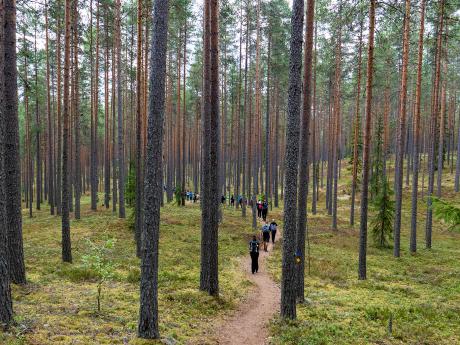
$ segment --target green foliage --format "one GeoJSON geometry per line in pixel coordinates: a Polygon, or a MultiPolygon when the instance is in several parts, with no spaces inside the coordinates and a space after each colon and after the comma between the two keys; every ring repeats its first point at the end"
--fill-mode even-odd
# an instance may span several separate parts
{"type": "Polygon", "coordinates": [[[182,204],[182,190],[180,186],[176,186],[174,193],[175,200],[177,204],[177,206],[181,206],[182,204]]]}
{"type": "Polygon", "coordinates": [[[443,221],[449,225],[449,230],[460,231],[460,207],[446,201],[438,198],[432,197],[431,199],[433,212],[435,217],[443,221]]]}
{"type": "Polygon", "coordinates": [[[136,179],[135,166],[134,162],[130,161],[129,168],[128,177],[125,189],[125,195],[126,205],[131,208],[135,207],[136,191],[136,179]]]}
{"type": "Polygon", "coordinates": [[[393,226],[395,209],[394,202],[390,197],[391,193],[388,180],[384,180],[378,195],[373,198],[372,207],[376,212],[371,222],[371,229],[372,237],[376,246],[380,248],[389,247],[389,241],[392,237],[393,226]]]}
{"type": "Polygon", "coordinates": [[[112,253],[116,240],[111,237],[101,244],[97,244],[88,239],[86,241],[89,248],[89,253],[82,256],[82,267],[95,273],[97,281],[97,309],[99,313],[101,310],[101,297],[103,284],[107,281],[113,278],[115,268],[110,258],[110,254],[112,253]]]}
{"type": "Polygon", "coordinates": [[[385,178],[383,172],[384,168],[383,153],[383,117],[381,112],[378,117],[375,132],[375,138],[373,148],[374,146],[372,157],[373,158],[372,165],[372,171],[370,183],[370,190],[371,200],[373,200],[380,197],[381,192],[383,188],[386,183],[385,178]]]}

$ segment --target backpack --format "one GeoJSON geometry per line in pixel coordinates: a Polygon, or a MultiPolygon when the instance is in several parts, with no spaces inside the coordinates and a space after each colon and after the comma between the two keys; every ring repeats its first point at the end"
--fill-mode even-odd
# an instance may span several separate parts
{"type": "Polygon", "coordinates": [[[272,231],[276,231],[277,229],[277,225],[275,223],[271,223],[270,226],[270,230],[272,231]]]}
{"type": "Polygon", "coordinates": [[[270,227],[269,226],[265,224],[262,228],[262,232],[269,232],[270,231],[270,227]]]}
{"type": "Polygon", "coordinates": [[[258,252],[259,244],[257,241],[252,240],[249,244],[250,244],[250,252],[254,252],[256,253],[258,252]]]}

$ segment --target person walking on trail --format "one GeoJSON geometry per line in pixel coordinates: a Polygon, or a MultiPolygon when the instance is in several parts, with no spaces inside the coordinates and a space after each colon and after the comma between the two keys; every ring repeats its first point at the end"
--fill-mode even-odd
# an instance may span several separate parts
{"type": "Polygon", "coordinates": [[[263,223],[265,224],[262,227],[262,234],[264,247],[264,251],[267,252],[268,244],[270,241],[270,228],[268,224],[267,223],[263,223]]]}
{"type": "Polygon", "coordinates": [[[275,242],[276,235],[277,229],[277,222],[276,224],[275,219],[272,219],[272,223],[271,221],[269,228],[270,226],[271,237],[273,245],[275,242]]]}
{"type": "Polygon", "coordinates": [[[264,222],[265,222],[267,217],[268,211],[268,202],[266,201],[264,201],[262,205],[262,217],[264,222]]]}
{"type": "Polygon", "coordinates": [[[231,202],[231,206],[234,207],[235,201],[234,196],[232,195],[230,200],[231,202]]]}
{"type": "Polygon", "coordinates": [[[223,194],[221,197],[221,203],[224,204],[225,204],[226,198],[223,194]]]}
{"type": "Polygon", "coordinates": [[[257,273],[258,271],[259,246],[259,242],[257,240],[256,236],[254,235],[252,239],[249,243],[249,248],[251,259],[251,268],[252,274],[257,273]]]}
{"type": "Polygon", "coordinates": [[[256,205],[257,207],[257,214],[258,218],[261,218],[262,216],[262,208],[263,206],[261,201],[259,200],[258,200],[256,205]]]}

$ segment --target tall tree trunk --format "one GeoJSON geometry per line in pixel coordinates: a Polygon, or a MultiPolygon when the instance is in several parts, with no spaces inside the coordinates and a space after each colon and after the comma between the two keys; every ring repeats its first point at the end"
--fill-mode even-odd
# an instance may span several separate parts
{"type": "Polygon", "coordinates": [[[370,0],[369,13],[369,28],[368,51],[367,73],[366,90],[366,119],[363,144],[363,167],[360,209],[361,207],[359,247],[359,254],[358,277],[361,280],[365,280],[367,271],[366,266],[367,242],[368,200],[369,170],[370,136],[371,138],[372,104],[372,93],[374,49],[375,12],[376,0],[370,0]]]}
{"type": "Polygon", "coordinates": [[[57,115],[57,134],[55,135],[57,140],[57,158],[56,162],[57,166],[56,183],[56,200],[57,214],[62,216],[62,122],[61,111],[62,105],[61,96],[62,98],[61,89],[62,84],[61,79],[62,72],[61,67],[61,14],[61,0],[58,0],[57,5],[57,17],[56,48],[56,58],[57,62],[56,66],[57,72],[57,83],[56,87],[57,97],[57,115]]]}
{"type": "Polygon", "coordinates": [[[296,250],[295,245],[297,229],[297,183],[298,171],[300,127],[301,79],[302,55],[304,5],[303,0],[294,0],[291,21],[291,28],[289,70],[289,81],[288,106],[286,132],[285,165],[284,219],[283,248],[281,290],[281,317],[289,319],[296,319],[296,299],[295,260],[296,250]]]}
{"type": "Polygon", "coordinates": [[[154,0],[153,22],[149,84],[149,106],[148,129],[144,194],[145,216],[144,220],[141,265],[141,277],[140,308],[138,330],[139,337],[148,339],[159,338],[158,313],[158,255],[160,223],[160,209],[163,192],[163,138],[165,94],[166,59],[168,24],[168,0],[154,0]]]}
{"type": "Polygon", "coordinates": [[[35,115],[36,129],[35,127],[36,135],[35,137],[36,141],[36,172],[37,170],[36,179],[36,209],[40,210],[42,199],[42,171],[41,148],[41,124],[39,108],[38,91],[38,72],[37,49],[37,23],[35,23],[34,38],[34,50],[35,86],[35,115]]]}
{"type": "Polygon", "coordinates": [[[9,270],[12,282],[19,284],[25,284],[26,280],[24,260],[22,231],[21,196],[20,177],[21,179],[20,164],[18,109],[17,66],[16,43],[16,5],[15,1],[9,0],[4,0],[4,39],[3,43],[4,59],[4,87],[5,123],[6,123],[4,136],[5,140],[5,147],[4,164],[7,183],[5,187],[6,201],[6,224],[8,231],[7,238],[8,242],[9,270]]]}
{"type": "Polygon", "coordinates": [[[309,163],[309,156],[310,126],[312,96],[312,64],[313,34],[314,20],[315,0],[310,0],[307,2],[306,17],[306,34],[304,58],[303,104],[300,132],[300,152],[299,161],[300,165],[298,181],[299,183],[296,244],[296,256],[300,256],[300,262],[296,266],[296,295],[298,303],[303,303],[304,299],[305,243],[306,232],[308,231],[307,224],[307,202],[308,186],[307,171],[309,163]]]}
{"type": "Polygon", "coordinates": [[[65,38],[64,61],[64,97],[63,101],[64,105],[63,112],[63,139],[62,162],[62,258],[64,262],[72,262],[69,215],[70,197],[70,182],[69,177],[70,173],[69,154],[69,136],[70,98],[69,100],[70,90],[69,78],[70,70],[70,32],[71,28],[70,19],[70,0],[65,0],[65,38]]]}
{"type": "Polygon", "coordinates": [[[109,45],[108,22],[108,9],[107,4],[104,8],[105,14],[105,39],[104,62],[104,121],[105,125],[104,138],[104,205],[107,210],[109,208],[110,200],[110,175],[111,177],[110,168],[110,146],[109,111],[109,91],[108,87],[109,69],[109,45]]]}
{"type": "Polygon", "coordinates": [[[404,167],[404,141],[406,121],[407,80],[407,71],[409,51],[409,39],[410,17],[410,0],[406,0],[405,3],[404,29],[403,40],[402,65],[399,107],[399,121],[397,133],[397,142],[395,170],[395,210],[394,233],[394,257],[400,257],[400,241],[401,221],[402,199],[403,165],[404,167]]]}
{"type": "Polygon", "coordinates": [[[124,171],[125,167],[124,154],[124,142],[123,129],[124,123],[123,110],[122,87],[121,51],[121,4],[120,0],[116,0],[116,50],[117,82],[117,104],[118,126],[118,176],[119,208],[119,218],[125,218],[126,214],[125,215],[124,184],[125,176],[124,171]]]}
{"type": "Polygon", "coordinates": [[[137,25],[137,48],[136,97],[136,183],[135,228],[136,250],[137,256],[140,257],[141,253],[141,237],[143,220],[142,222],[142,208],[143,200],[142,191],[143,187],[142,180],[142,99],[141,95],[142,89],[142,0],[138,0],[137,25]]]}
{"type": "Polygon", "coordinates": [[[361,130],[360,111],[361,85],[361,77],[362,55],[362,40],[363,20],[361,20],[360,23],[359,45],[358,48],[357,83],[355,103],[355,116],[354,127],[353,150],[353,156],[352,179],[351,206],[350,213],[350,225],[353,226],[354,224],[355,212],[355,199],[357,183],[358,167],[359,155],[358,148],[359,138],[361,130]]]}
{"type": "Polygon", "coordinates": [[[50,83],[50,75],[49,52],[48,15],[48,3],[49,2],[45,1],[45,33],[46,37],[45,39],[46,61],[46,96],[47,108],[48,134],[48,199],[50,207],[50,211],[51,215],[54,215],[55,200],[54,195],[54,184],[55,180],[54,157],[53,152],[54,148],[53,143],[54,139],[53,130],[53,126],[54,120],[52,114],[51,106],[50,83]]]}
{"type": "Polygon", "coordinates": [[[417,214],[418,192],[419,157],[420,145],[420,133],[421,91],[422,74],[423,54],[424,23],[425,19],[425,5],[426,1],[422,0],[420,12],[420,25],[418,46],[417,65],[416,93],[415,98],[415,107],[413,135],[414,144],[413,149],[413,155],[414,159],[413,166],[412,192],[411,207],[411,221],[410,244],[410,252],[415,254],[417,247],[417,214]]]}
{"type": "Polygon", "coordinates": [[[81,207],[80,208],[81,190],[81,134],[80,111],[79,96],[80,98],[79,87],[79,78],[78,55],[78,45],[79,41],[78,26],[78,0],[73,0],[73,23],[74,45],[73,69],[74,87],[74,93],[75,97],[74,101],[75,105],[74,107],[75,113],[74,115],[75,119],[75,177],[74,181],[75,195],[75,219],[80,219],[80,215],[81,207]]]}
{"type": "Polygon", "coordinates": [[[439,9],[436,46],[435,68],[434,85],[433,83],[432,96],[430,134],[431,139],[429,145],[430,145],[428,155],[428,175],[427,198],[427,210],[425,236],[426,248],[431,248],[432,242],[432,202],[431,198],[434,190],[434,177],[435,155],[435,141],[438,115],[439,111],[438,107],[439,103],[439,96],[438,98],[440,79],[441,56],[442,44],[442,36],[444,21],[444,0],[439,0],[439,9]]]}
{"type": "MultiPolygon", "coordinates": [[[[10,124],[7,122],[8,116],[7,110],[11,110],[14,105],[7,102],[12,100],[16,102],[16,99],[7,99],[6,85],[8,81],[6,79],[8,71],[5,67],[13,62],[6,59],[11,57],[11,53],[8,38],[12,39],[6,35],[7,28],[11,30],[11,22],[7,21],[16,18],[11,16],[11,10],[14,10],[14,2],[6,0],[0,0],[0,64],[3,68],[0,72],[0,325],[8,327],[13,317],[11,290],[10,285],[10,277],[8,257],[8,237],[9,233],[7,207],[8,202],[7,185],[11,183],[18,184],[20,180],[6,180],[11,177],[20,179],[20,175],[14,176],[8,176],[8,170],[6,165],[7,151],[7,145],[8,141],[6,139],[7,129],[10,124]],[[9,16],[6,18],[6,11],[10,11],[9,16]]],[[[16,74],[16,68],[13,73],[16,74]]],[[[16,77],[14,81],[16,84],[16,77]]]]}

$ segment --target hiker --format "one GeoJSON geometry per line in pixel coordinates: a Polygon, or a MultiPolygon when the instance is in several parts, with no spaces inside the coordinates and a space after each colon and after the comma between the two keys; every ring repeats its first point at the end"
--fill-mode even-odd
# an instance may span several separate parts
{"type": "Polygon", "coordinates": [[[221,203],[224,204],[225,204],[226,198],[223,194],[221,198],[221,203]]]}
{"type": "Polygon", "coordinates": [[[263,223],[265,224],[262,227],[262,234],[264,247],[264,251],[267,252],[268,244],[270,241],[270,228],[268,224],[267,223],[263,223]]]}
{"type": "Polygon", "coordinates": [[[267,216],[268,212],[268,202],[266,201],[264,201],[262,205],[262,215],[263,221],[266,221],[267,216]]]}
{"type": "Polygon", "coordinates": [[[276,224],[275,219],[272,219],[272,222],[270,224],[270,229],[272,241],[273,245],[275,243],[275,239],[277,230],[277,222],[276,224]]]}
{"type": "Polygon", "coordinates": [[[235,200],[233,195],[232,195],[230,201],[231,201],[231,205],[233,208],[235,204],[235,200]]]}
{"type": "Polygon", "coordinates": [[[257,207],[257,214],[258,218],[261,218],[262,216],[262,210],[263,206],[260,200],[258,200],[256,205],[257,207]]]}
{"type": "Polygon", "coordinates": [[[195,192],[193,198],[193,203],[196,203],[197,201],[197,195],[195,192]]]}
{"type": "Polygon", "coordinates": [[[254,235],[252,240],[249,243],[249,247],[251,259],[251,268],[252,274],[256,273],[258,272],[258,268],[259,248],[259,243],[257,240],[256,236],[254,235]]]}

